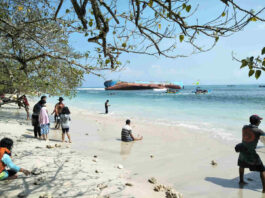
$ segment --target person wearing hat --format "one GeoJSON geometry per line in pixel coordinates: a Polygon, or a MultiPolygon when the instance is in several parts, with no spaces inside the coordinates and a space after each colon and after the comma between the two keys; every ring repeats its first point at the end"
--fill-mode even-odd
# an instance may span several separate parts
{"type": "Polygon", "coordinates": [[[54,112],[53,110],[52,114],[55,113],[55,123],[56,121],[55,129],[59,129],[60,127],[60,115],[62,111],[62,110],[64,107],[63,100],[65,100],[61,97],[60,96],[58,100],[60,101],[55,105],[54,112]]]}
{"type": "Polygon", "coordinates": [[[263,164],[260,158],[255,149],[256,149],[260,136],[264,136],[265,134],[262,130],[257,127],[260,125],[262,119],[260,116],[256,115],[251,115],[249,121],[250,119],[250,123],[249,125],[245,125],[242,130],[242,145],[245,149],[240,150],[239,158],[238,159],[239,173],[240,179],[239,183],[242,184],[247,184],[244,180],[244,168],[249,168],[250,171],[255,171],[260,172],[260,177],[262,182],[263,188],[263,193],[265,193],[265,169],[263,164]]]}

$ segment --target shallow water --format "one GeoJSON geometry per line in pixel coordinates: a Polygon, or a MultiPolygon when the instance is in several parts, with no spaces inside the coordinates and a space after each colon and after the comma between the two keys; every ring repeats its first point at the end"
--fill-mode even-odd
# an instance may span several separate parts
{"type": "MultiPolygon", "coordinates": [[[[65,102],[68,106],[73,106],[97,113],[104,113],[104,103],[108,98],[110,101],[109,113],[115,116],[121,116],[125,118],[138,119],[160,122],[161,124],[183,126],[194,130],[194,132],[210,132],[215,137],[230,141],[236,140],[240,140],[241,136],[241,129],[244,124],[248,124],[249,115],[257,114],[264,118],[265,88],[261,88],[256,85],[237,85],[230,87],[225,85],[213,86],[200,86],[201,88],[210,90],[210,93],[197,95],[193,93],[195,86],[187,86],[177,94],[168,94],[163,91],[152,90],[130,91],[106,91],[102,88],[84,88],[78,91],[77,96],[70,100],[66,99],[65,102]]],[[[48,102],[55,102],[55,99],[52,99],[48,102]]],[[[261,124],[262,129],[265,124],[261,124]]]]}

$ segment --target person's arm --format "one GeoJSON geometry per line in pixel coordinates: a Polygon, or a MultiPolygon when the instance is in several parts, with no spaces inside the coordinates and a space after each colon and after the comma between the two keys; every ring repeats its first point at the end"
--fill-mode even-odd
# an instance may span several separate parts
{"type": "Polygon", "coordinates": [[[54,110],[55,115],[58,115],[58,104],[56,104],[54,110]]]}
{"type": "Polygon", "coordinates": [[[12,170],[16,171],[17,172],[22,172],[26,175],[29,175],[30,173],[29,171],[22,168],[21,168],[13,163],[11,157],[9,155],[5,154],[4,153],[2,160],[3,163],[12,170]]]}
{"type": "Polygon", "coordinates": [[[138,141],[143,139],[143,136],[140,136],[134,137],[132,133],[130,133],[131,136],[134,141],[138,141]]]}
{"type": "Polygon", "coordinates": [[[134,141],[138,141],[143,139],[143,137],[142,136],[138,136],[136,137],[132,134],[132,130],[130,128],[130,135],[134,141]]]}
{"type": "Polygon", "coordinates": [[[261,136],[265,136],[265,132],[264,131],[260,129],[259,131],[260,135],[261,136]]]}

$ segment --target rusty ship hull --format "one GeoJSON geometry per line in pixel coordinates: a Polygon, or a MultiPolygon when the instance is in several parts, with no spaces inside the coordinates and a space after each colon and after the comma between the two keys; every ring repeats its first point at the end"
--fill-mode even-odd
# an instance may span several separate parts
{"type": "Polygon", "coordinates": [[[183,88],[179,85],[173,84],[165,84],[147,83],[135,83],[125,82],[107,81],[104,83],[106,91],[107,90],[137,90],[154,89],[163,89],[168,88],[175,89],[179,89],[183,88]]]}

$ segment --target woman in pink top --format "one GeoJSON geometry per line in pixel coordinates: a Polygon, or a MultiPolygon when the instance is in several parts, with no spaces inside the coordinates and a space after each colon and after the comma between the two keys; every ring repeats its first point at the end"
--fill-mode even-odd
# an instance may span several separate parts
{"type": "Polygon", "coordinates": [[[48,112],[46,108],[45,101],[41,101],[41,106],[42,106],[39,116],[39,122],[41,130],[41,133],[43,140],[48,140],[49,126],[50,125],[49,122],[48,112]]]}

